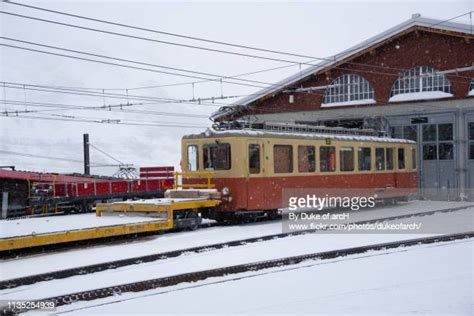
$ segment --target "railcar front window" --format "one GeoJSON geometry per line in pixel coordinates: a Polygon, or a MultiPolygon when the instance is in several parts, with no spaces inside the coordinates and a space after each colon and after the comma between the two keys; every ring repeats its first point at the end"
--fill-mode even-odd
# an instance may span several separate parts
{"type": "Polygon", "coordinates": [[[197,145],[188,145],[187,150],[188,164],[187,162],[188,171],[197,171],[198,169],[198,149],[197,145]]]}
{"type": "Polygon", "coordinates": [[[358,148],[358,167],[359,171],[370,171],[371,169],[371,148],[367,147],[360,147],[362,148],[358,148]]]}
{"type": "Polygon", "coordinates": [[[249,172],[252,174],[256,174],[260,173],[260,145],[258,144],[249,144],[249,172]]]}
{"type": "Polygon", "coordinates": [[[315,147],[313,146],[298,146],[298,171],[301,172],[314,172],[315,170],[315,147]]]}
{"type": "Polygon", "coordinates": [[[274,145],[273,151],[274,153],[274,173],[289,173],[293,172],[293,149],[291,145],[274,145]]]}
{"type": "Polygon", "coordinates": [[[340,149],[340,171],[353,171],[354,169],[354,151],[353,147],[343,147],[341,148],[340,149]]]}
{"type": "Polygon", "coordinates": [[[398,151],[398,169],[405,169],[405,150],[403,148],[399,148],[398,151]]]}
{"type": "Polygon", "coordinates": [[[320,171],[323,172],[334,172],[336,169],[336,152],[335,147],[331,146],[321,146],[320,149],[320,171]]]}
{"type": "Polygon", "coordinates": [[[226,143],[220,144],[207,144],[203,146],[204,168],[207,170],[229,170],[231,167],[231,148],[230,144],[226,143]]]}

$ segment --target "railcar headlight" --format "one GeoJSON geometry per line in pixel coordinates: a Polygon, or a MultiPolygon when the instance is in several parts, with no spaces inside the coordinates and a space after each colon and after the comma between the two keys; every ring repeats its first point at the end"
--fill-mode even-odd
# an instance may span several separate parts
{"type": "Polygon", "coordinates": [[[222,190],[222,195],[224,196],[228,196],[230,193],[230,191],[228,187],[224,187],[222,190]]]}

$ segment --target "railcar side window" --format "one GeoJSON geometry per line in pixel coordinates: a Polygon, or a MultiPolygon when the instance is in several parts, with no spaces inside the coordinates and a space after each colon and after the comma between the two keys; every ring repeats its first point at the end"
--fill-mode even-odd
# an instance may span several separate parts
{"type": "Polygon", "coordinates": [[[229,170],[231,167],[231,148],[230,144],[226,143],[220,144],[206,144],[203,146],[204,168],[207,170],[229,170]]]}
{"type": "Polygon", "coordinates": [[[249,144],[249,172],[252,174],[256,174],[260,173],[260,145],[258,144],[249,144]]]}
{"type": "Polygon", "coordinates": [[[417,160],[416,153],[416,149],[414,148],[412,148],[412,168],[414,171],[417,167],[417,163],[416,158],[417,160]]]}
{"type": "Polygon", "coordinates": [[[274,145],[273,151],[274,157],[274,173],[289,173],[293,172],[293,149],[291,145],[274,145]]]}
{"type": "Polygon", "coordinates": [[[323,172],[334,172],[336,169],[336,152],[335,147],[331,146],[321,146],[320,149],[320,171],[323,172]]]}
{"type": "Polygon", "coordinates": [[[359,171],[370,171],[371,169],[371,148],[369,147],[362,147],[358,148],[358,167],[359,171]]]}
{"type": "Polygon", "coordinates": [[[197,171],[199,167],[198,164],[198,146],[196,145],[188,145],[187,150],[187,160],[188,158],[187,165],[188,171],[197,171]]]}
{"type": "Polygon", "coordinates": [[[340,150],[340,171],[353,171],[354,169],[354,151],[353,147],[341,147],[340,150]]]}
{"type": "Polygon", "coordinates": [[[385,170],[385,148],[376,148],[375,152],[376,156],[376,170],[385,170]]]}
{"type": "Polygon", "coordinates": [[[298,171],[301,172],[314,172],[315,170],[315,155],[316,155],[314,146],[298,146],[298,171]]]}
{"type": "Polygon", "coordinates": [[[386,170],[393,170],[394,168],[394,159],[393,154],[394,156],[394,152],[393,148],[386,148],[386,170]]]}
{"type": "Polygon", "coordinates": [[[398,169],[405,169],[405,152],[404,148],[398,148],[398,169]]]}

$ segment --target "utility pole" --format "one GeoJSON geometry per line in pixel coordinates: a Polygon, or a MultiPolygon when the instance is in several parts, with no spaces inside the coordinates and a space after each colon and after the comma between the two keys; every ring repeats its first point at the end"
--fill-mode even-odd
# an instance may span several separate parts
{"type": "Polygon", "coordinates": [[[84,154],[84,174],[86,175],[90,175],[90,163],[89,144],[89,134],[84,134],[83,137],[83,142],[84,150],[83,148],[84,154]]]}

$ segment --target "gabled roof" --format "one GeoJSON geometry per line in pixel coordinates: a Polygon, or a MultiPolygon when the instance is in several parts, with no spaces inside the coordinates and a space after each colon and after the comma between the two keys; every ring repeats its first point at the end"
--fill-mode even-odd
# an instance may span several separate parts
{"type": "Polygon", "coordinates": [[[307,68],[293,75],[255,93],[249,96],[243,98],[232,104],[223,111],[221,109],[211,114],[211,119],[217,119],[228,114],[231,114],[233,110],[232,107],[241,106],[245,106],[267,95],[272,94],[289,86],[323,69],[330,67],[335,64],[372,46],[383,42],[392,37],[413,27],[420,27],[429,28],[435,30],[448,31],[473,35],[471,25],[462,23],[448,22],[441,20],[422,17],[418,14],[414,14],[412,18],[389,29],[333,56],[313,66],[307,68]]]}

